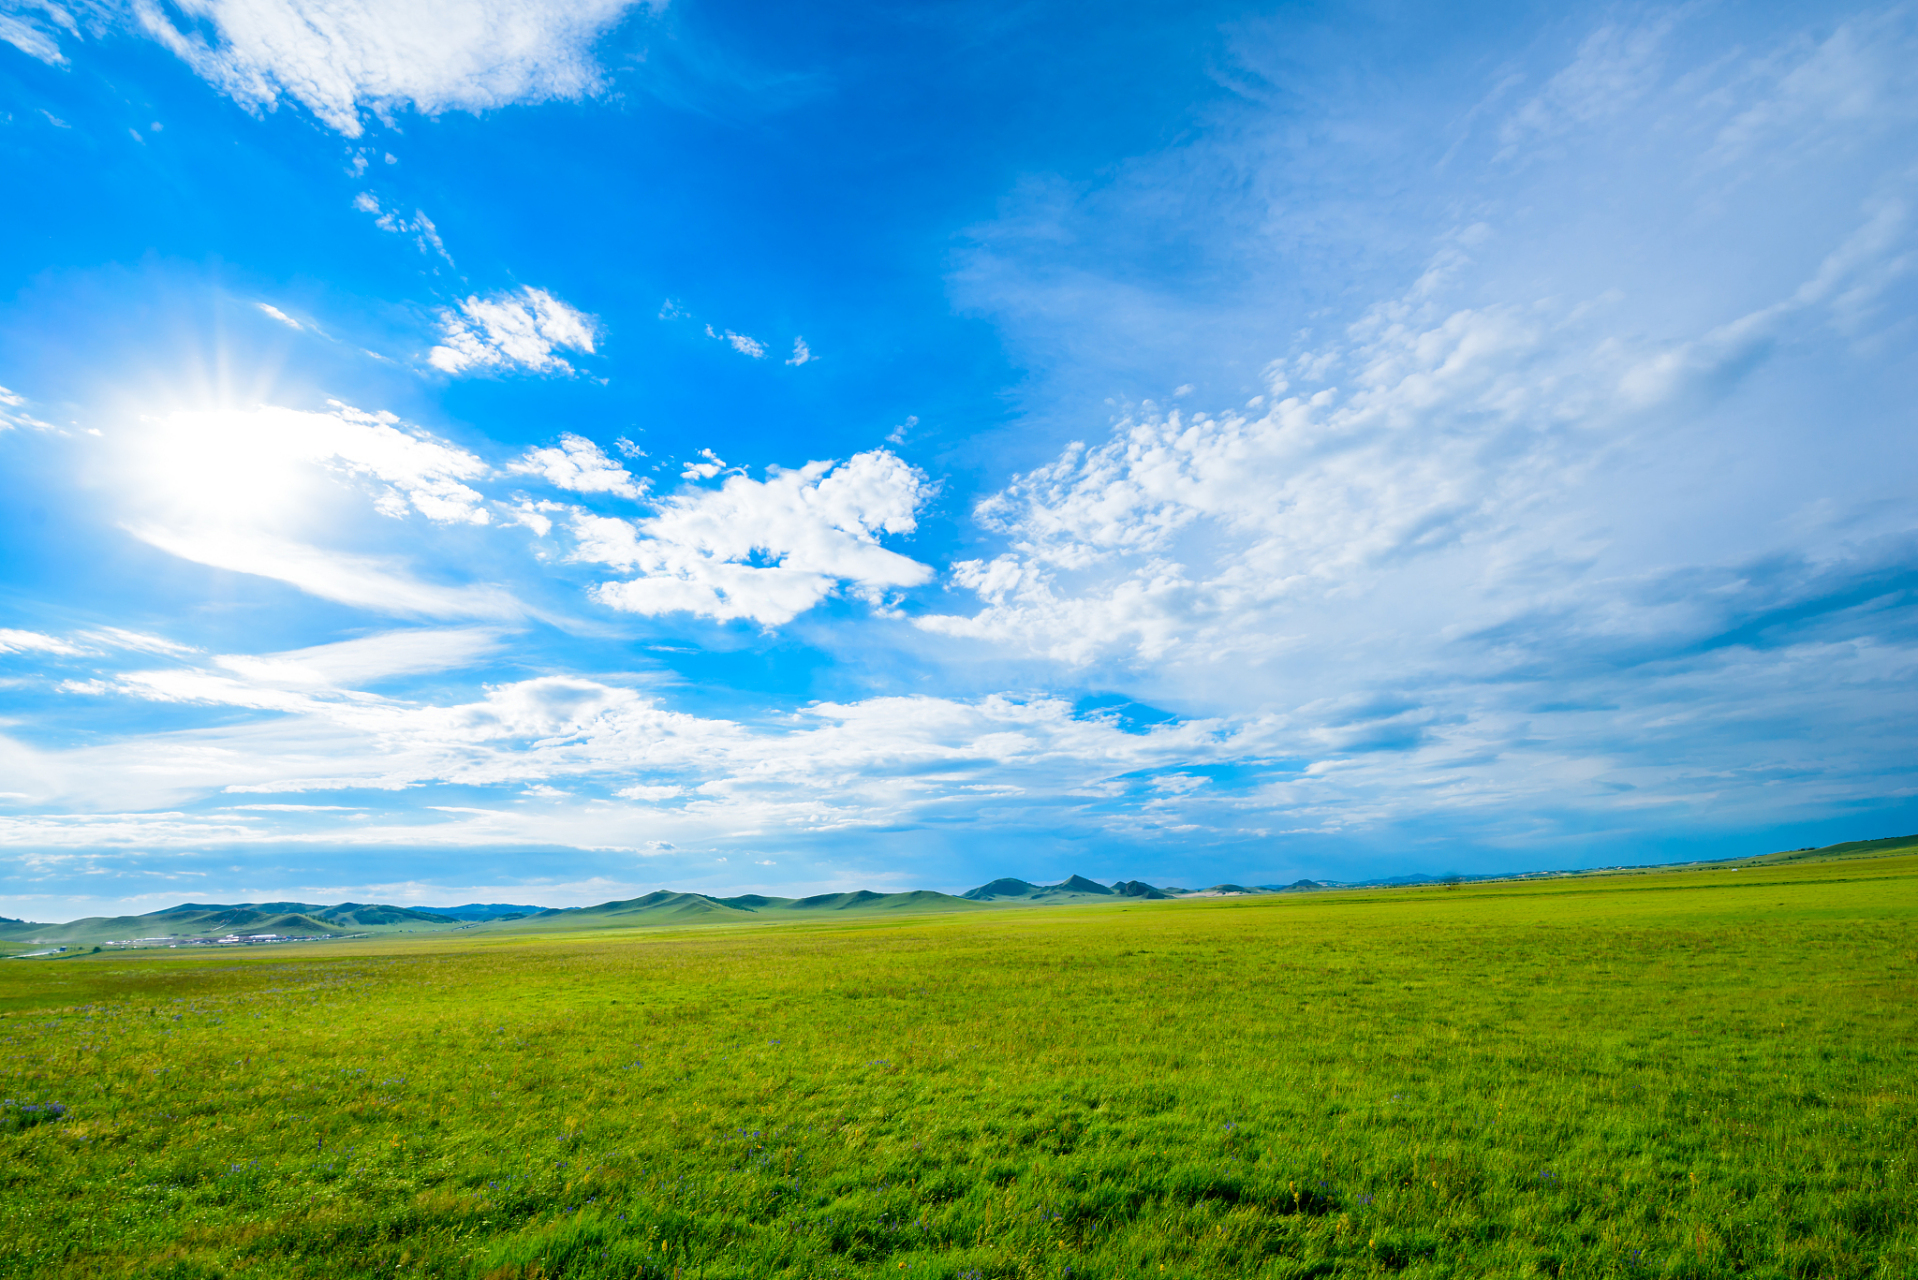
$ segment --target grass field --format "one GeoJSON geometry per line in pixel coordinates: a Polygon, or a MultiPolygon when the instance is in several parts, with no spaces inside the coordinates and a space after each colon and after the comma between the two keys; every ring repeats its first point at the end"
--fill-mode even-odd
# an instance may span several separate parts
{"type": "Polygon", "coordinates": [[[1,963],[0,1274],[24,1276],[922,1277],[1469,1276],[1918,1276],[1913,1157],[1918,1154],[1918,857],[1894,856],[1524,884],[987,911],[915,918],[532,936],[460,934],[331,944],[302,953],[100,955],[1,963]]]}

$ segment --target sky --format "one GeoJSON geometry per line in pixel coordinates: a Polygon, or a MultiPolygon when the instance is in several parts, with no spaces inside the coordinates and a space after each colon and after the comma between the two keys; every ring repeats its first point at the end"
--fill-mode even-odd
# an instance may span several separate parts
{"type": "Polygon", "coordinates": [[[1755,853],[1918,831],[1918,9],[1910,5],[951,2],[793,5],[727,0],[0,0],[0,766],[0,914],[43,921],[208,901],[587,904],[651,891],[961,890],[1002,875],[1201,885],[1582,867],[1755,853]]]}

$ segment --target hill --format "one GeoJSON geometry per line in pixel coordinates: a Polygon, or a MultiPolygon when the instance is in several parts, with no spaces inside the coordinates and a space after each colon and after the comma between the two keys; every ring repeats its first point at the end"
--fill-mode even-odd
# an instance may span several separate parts
{"type": "Polygon", "coordinates": [[[209,944],[230,938],[233,944],[326,937],[424,927],[457,926],[457,919],[412,908],[352,903],[323,905],[289,902],[249,904],[185,904],[142,915],[85,918],[60,924],[25,922],[0,924],[0,942],[16,945],[73,946],[186,945],[209,944]]]}
{"type": "Polygon", "coordinates": [[[804,919],[822,917],[870,916],[922,912],[944,912],[977,909],[981,904],[946,894],[924,890],[884,893],[865,890],[791,898],[751,894],[722,898],[696,893],[661,890],[640,897],[579,908],[547,909],[522,919],[478,925],[482,929],[498,928],[513,931],[585,930],[601,928],[804,919]]]}
{"type": "MultiPolygon", "coordinates": [[[[968,891],[960,897],[975,902],[1041,902],[1052,903],[1108,899],[1115,897],[1115,889],[1077,875],[1054,885],[1040,885],[1014,878],[1002,878],[968,891]]],[[[1121,882],[1141,885],[1142,890],[1158,892],[1142,882],[1121,882]]],[[[1151,896],[1141,891],[1127,896],[1151,896]]]]}
{"type": "Polygon", "coordinates": [[[454,907],[419,907],[414,909],[431,914],[469,922],[478,922],[534,915],[546,909],[537,905],[515,904],[481,904],[475,903],[454,907]]]}

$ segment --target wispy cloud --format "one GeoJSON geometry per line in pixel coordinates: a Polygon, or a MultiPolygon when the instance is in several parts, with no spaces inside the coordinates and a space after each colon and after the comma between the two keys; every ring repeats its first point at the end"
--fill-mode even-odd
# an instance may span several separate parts
{"type": "Polygon", "coordinates": [[[454,375],[493,369],[522,369],[539,373],[571,374],[574,367],[556,352],[560,349],[593,355],[598,334],[597,321],[541,289],[526,287],[517,291],[496,293],[486,297],[468,296],[456,309],[441,310],[442,342],[429,352],[429,363],[454,375]]]}
{"type": "Polygon", "coordinates": [[[276,578],[327,599],[401,615],[507,617],[520,611],[509,595],[494,587],[450,587],[422,581],[394,557],[351,553],[314,544],[307,521],[344,482],[359,489],[373,512],[396,520],[416,515],[438,525],[486,525],[492,518],[481,494],[466,483],[492,473],[480,458],[395,418],[338,405],[322,414],[268,406],[246,411],[181,411],[144,425],[125,453],[126,529],[144,541],[183,558],[234,571],[276,578]]]}
{"type": "Polygon", "coordinates": [[[275,306],[262,301],[255,304],[258,309],[264,314],[284,325],[297,331],[304,330],[304,325],[275,306]]]}
{"type": "Polygon", "coordinates": [[[18,0],[5,12],[0,12],[0,41],[10,44],[24,53],[50,65],[63,66],[68,61],[58,46],[61,35],[78,36],[79,28],[74,16],[64,7],[49,0],[18,0]]]}
{"type": "Polygon", "coordinates": [[[749,336],[731,330],[717,331],[709,324],[704,327],[707,336],[726,343],[740,353],[754,359],[761,359],[766,355],[768,348],[763,342],[749,336]]]}
{"type": "Polygon", "coordinates": [[[24,397],[0,385],[0,431],[18,428],[46,431],[59,430],[54,425],[33,415],[25,410],[28,402],[24,397]]]}
{"type": "Polygon", "coordinates": [[[58,655],[77,655],[86,651],[68,641],[34,632],[0,627],[0,653],[40,652],[58,655]]]}
{"type": "Polygon", "coordinates": [[[422,254],[436,254],[447,262],[448,266],[456,265],[438,232],[436,224],[421,210],[416,209],[410,219],[393,208],[383,208],[378,198],[370,192],[363,192],[354,198],[354,207],[374,217],[375,223],[380,229],[397,234],[412,234],[422,254]]]}
{"type": "Polygon", "coordinates": [[[514,103],[577,98],[599,91],[603,76],[591,50],[598,39],[637,6],[633,0],[586,0],[563,4],[529,0],[446,0],[442,3],[395,2],[372,6],[329,0],[190,0],[179,8],[209,28],[179,27],[157,3],[135,0],[131,6],[139,27],[224,92],[249,108],[272,110],[284,95],[303,105],[328,126],[350,138],[362,134],[364,114],[386,115],[408,106],[430,116],[448,110],[480,112],[514,103]]]}

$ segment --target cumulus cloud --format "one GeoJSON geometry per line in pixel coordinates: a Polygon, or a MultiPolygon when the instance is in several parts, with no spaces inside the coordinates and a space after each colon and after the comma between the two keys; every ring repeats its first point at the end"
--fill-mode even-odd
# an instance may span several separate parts
{"type": "Polygon", "coordinates": [[[595,442],[568,432],[562,435],[558,447],[535,447],[504,469],[509,473],[536,476],[559,488],[581,493],[603,493],[630,499],[642,498],[646,489],[646,480],[637,479],[607,456],[595,442]]]}
{"type": "Polygon", "coordinates": [[[790,366],[801,366],[811,362],[816,358],[803,337],[795,337],[792,354],[785,363],[790,366]]]}
{"type": "Polygon", "coordinates": [[[131,0],[137,24],[218,88],[248,108],[273,110],[284,95],[300,103],[328,126],[349,137],[360,136],[366,113],[385,115],[408,106],[430,116],[452,109],[476,113],[514,103],[579,98],[599,90],[603,76],[591,49],[635,5],[634,0],[582,0],[564,5],[534,0],[444,0],[438,3],[367,3],[363,0],[174,0],[188,24],[178,25],[155,0],[131,0]]]}
{"type": "Polygon", "coordinates": [[[594,353],[598,331],[595,319],[573,308],[544,290],[528,287],[515,292],[500,292],[487,297],[469,296],[457,308],[441,310],[442,342],[431,350],[428,359],[434,366],[455,375],[481,370],[518,368],[540,373],[572,374],[574,368],[555,351],[560,348],[586,354],[594,353]]]}
{"type": "Polygon", "coordinates": [[[641,573],[636,579],[601,584],[593,593],[604,605],[644,615],[683,611],[720,620],[746,618],[769,626],[782,624],[817,604],[843,583],[862,598],[877,602],[889,591],[924,584],[932,570],[879,544],[880,533],[905,534],[916,529],[916,512],[932,490],[924,474],[881,449],[857,455],[843,463],[815,462],[794,470],[772,469],[763,482],[736,473],[718,489],[687,489],[662,501],[656,515],[632,521],[579,513],[573,519],[577,559],[641,573]]]}
{"type": "Polygon", "coordinates": [[[704,461],[695,460],[687,462],[681,471],[682,478],[709,480],[727,469],[727,464],[709,448],[701,450],[699,455],[704,461]]]}

